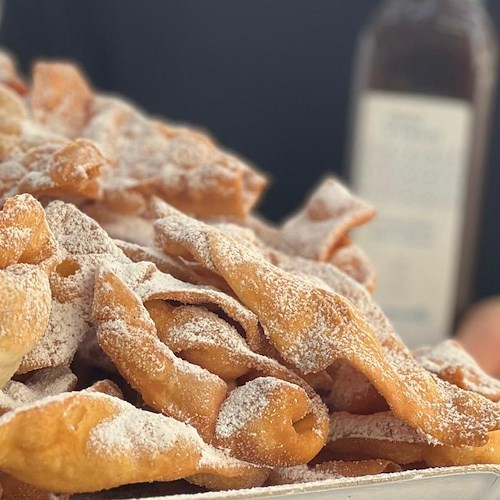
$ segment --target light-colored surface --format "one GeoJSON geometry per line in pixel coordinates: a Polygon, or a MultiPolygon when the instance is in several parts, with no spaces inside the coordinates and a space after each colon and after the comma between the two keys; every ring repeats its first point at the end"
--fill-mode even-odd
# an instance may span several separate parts
{"type": "Polygon", "coordinates": [[[154,497],[154,500],[195,500],[222,499],[289,498],[296,500],[316,499],[343,500],[426,500],[430,499],[449,500],[500,500],[500,465],[483,465],[481,466],[456,467],[410,471],[358,478],[350,478],[297,485],[292,485],[224,492],[214,492],[189,495],[177,495],[162,497],[154,497]]]}
{"type": "Polygon", "coordinates": [[[377,207],[378,215],[374,222],[359,230],[356,240],[372,260],[379,276],[375,297],[389,317],[404,340],[411,347],[428,343],[435,343],[449,335],[455,304],[465,190],[471,135],[471,108],[467,102],[458,99],[436,98],[380,92],[369,92],[362,99],[358,112],[359,129],[355,139],[353,163],[353,186],[355,193],[377,207]]]}

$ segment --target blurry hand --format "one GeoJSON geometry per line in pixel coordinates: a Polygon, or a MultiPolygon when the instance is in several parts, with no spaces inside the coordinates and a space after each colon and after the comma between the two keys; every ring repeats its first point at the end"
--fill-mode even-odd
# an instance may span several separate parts
{"type": "Polygon", "coordinates": [[[500,297],[496,297],[484,301],[473,307],[467,315],[458,329],[457,338],[468,352],[473,356],[486,373],[500,379],[500,297]]]}

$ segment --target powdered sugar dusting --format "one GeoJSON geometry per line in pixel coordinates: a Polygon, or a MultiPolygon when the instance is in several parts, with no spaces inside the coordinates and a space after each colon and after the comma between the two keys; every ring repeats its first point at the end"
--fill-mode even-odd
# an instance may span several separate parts
{"type": "MultiPolygon", "coordinates": [[[[319,286],[303,274],[299,279],[279,270],[265,259],[262,251],[251,247],[250,243],[242,244],[235,239],[201,223],[173,214],[161,220],[161,236],[168,245],[178,245],[185,251],[191,252],[202,264],[208,251],[208,265],[215,265],[217,272],[223,276],[243,302],[259,315],[264,331],[283,357],[304,373],[316,372],[329,366],[337,359],[348,360],[367,376],[386,399],[394,412],[415,427],[444,441],[469,443],[474,439],[479,441],[485,438],[478,429],[495,428],[500,424],[500,410],[472,393],[458,393],[448,384],[437,381],[415,361],[383,314],[360,285],[342,273],[337,281],[348,300],[343,300],[326,284],[319,286]],[[205,235],[196,242],[207,247],[199,251],[193,240],[182,238],[182,227],[188,232],[192,230],[205,235]],[[378,344],[363,318],[363,313],[369,313],[368,323],[377,332],[378,344]],[[360,312],[349,302],[352,297],[360,307],[360,312]],[[402,404],[402,397],[407,401],[409,405],[402,404]]],[[[281,261],[278,253],[273,260],[281,261]]]]}
{"type": "Polygon", "coordinates": [[[336,474],[323,470],[311,468],[307,465],[299,465],[301,466],[289,467],[278,467],[273,470],[277,480],[278,478],[277,484],[295,484],[319,481],[323,481],[329,479],[337,479],[343,477],[339,474],[336,474]]]}
{"type": "Polygon", "coordinates": [[[50,276],[53,300],[51,314],[47,330],[37,346],[25,357],[21,366],[21,373],[36,369],[49,366],[69,365],[80,343],[92,324],[92,304],[95,276],[100,265],[105,261],[129,262],[128,258],[116,246],[102,228],[94,221],[80,212],[75,206],[58,201],[50,203],[46,210],[47,221],[63,254],[63,268],[58,267],[50,276]]]}
{"type": "Polygon", "coordinates": [[[154,264],[145,262],[128,264],[115,262],[102,265],[102,273],[108,270],[117,275],[143,302],[157,299],[178,301],[185,304],[193,305],[214,304],[218,306],[230,317],[252,335],[256,335],[258,328],[258,318],[237,300],[210,286],[198,285],[183,282],[170,275],[160,272],[154,264]]]}
{"type": "Polygon", "coordinates": [[[371,219],[375,213],[374,209],[365,202],[353,196],[344,186],[332,179],[326,179],[316,192],[312,195],[305,208],[286,222],[282,229],[282,239],[277,242],[277,248],[291,254],[318,260],[328,260],[337,245],[349,230],[371,219]]]}
{"type": "Polygon", "coordinates": [[[101,454],[126,454],[140,457],[147,454],[149,460],[153,460],[163,453],[167,452],[178,444],[180,438],[190,443],[194,448],[198,447],[198,454],[204,446],[201,439],[193,428],[174,419],[158,414],[138,410],[130,405],[123,404],[116,404],[117,414],[110,419],[103,422],[93,429],[89,436],[89,447],[101,454]]]}
{"type": "Polygon", "coordinates": [[[421,363],[423,367],[439,376],[439,377],[454,383],[459,383],[460,387],[480,394],[493,401],[500,401],[500,381],[489,376],[484,372],[473,358],[463,349],[459,343],[453,340],[447,340],[434,347],[424,348],[417,349],[414,353],[417,360],[421,363]]]}
{"type": "Polygon", "coordinates": [[[25,383],[23,383],[11,380],[0,392],[0,408],[7,410],[18,408],[25,404],[34,402],[44,398],[59,394],[71,390],[76,384],[76,377],[67,367],[57,367],[38,371],[25,383]]]}
{"type": "Polygon", "coordinates": [[[109,193],[124,194],[129,190],[140,196],[141,189],[157,195],[194,213],[205,211],[225,211],[239,215],[248,211],[255,202],[265,183],[264,178],[237,159],[219,150],[210,139],[198,132],[150,120],[131,105],[119,100],[99,95],[94,101],[90,119],[82,135],[98,143],[107,156],[116,164],[115,172],[108,181],[106,189],[109,193]],[[224,207],[215,208],[217,202],[224,207]]]}
{"type": "Polygon", "coordinates": [[[248,382],[243,386],[232,391],[221,407],[216,426],[216,436],[220,438],[226,438],[230,437],[245,427],[247,423],[257,418],[262,412],[271,402],[272,393],[285,385],[297,388],[292,384],[270,377],[261,377],[248,382]]]}

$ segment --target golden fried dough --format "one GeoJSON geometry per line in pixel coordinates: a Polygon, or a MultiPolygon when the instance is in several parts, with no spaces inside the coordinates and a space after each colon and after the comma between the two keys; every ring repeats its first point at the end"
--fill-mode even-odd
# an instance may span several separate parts
{"type": "Polygon", "coordinates": [[[240,459],[263,465],[290,466],[307,463],[320,451],[324,444],[325,434],[324,421],[302,387],[271,377],[261,377],[248,382],[244,385],[233,390],[221,407],[218,417],[215,433],[215,443],[222,448],[229,449],[232,455],[240,459]]]}
{"type": "Polygon", "coordinates": [[[41,489],[70,493],[98,491],[123,484],[154,481],[168,481],[196,474],[245,479],[254,486],[263,483],[268,473],[254,466],[227,457],[221,452],[205,444],[192,427],[163,415],[142,411],[123,401],[101,393],[84,391],[56,396],[9,413],[0,418],[0,470],[19,480],[41,489]]]}
{"type": "Polygon", "coordinates": [[[329,367],[336,361],[343,360],[365,375],[387,401],[391,409],[398,417],[444,443],[453,444],[484,444],[487,438],[487,432],[500,427],[500,409],[474,393],[466,392],[435,379],[416,362],[396,334],[392,332],[380,341],[363,316],[343,297],[310,280],[292,275],[266,261],[259,252],[214,228],[182,215],[173,213],[155,223],[157,242],[166,252],[188,254],[224,278],[241,301],[258,316],[266,335],[283,359],[303,373],[317,372],[329,367]]]}
{"type": "Polygon", "coordinates": [[[88,120],[93,96],[88,84],[74,65],[62,63],[36,62],[33,71],[33,83],[31,91],[31,103],[34,117],[39,123],[43,124],[51,130],[71,138],[78,135],[88,120]]]}
{"type": "Polygon", "coordinates": [[[458,341],[451,340],[447,340],[433,347],[423,348],[416,349],[413,353],[416,358],[426,369],[440,377],[442,379],[463,389],[475,392],[495,402],[500,402],[500,381],[486,374],[476,362],[463,348],[458,341]]]}
{"type": "Polygon", "coordinates": [[[462,447],[443,445],[416,431],[390,413],[386,412],[363,416],[340,412],[331,414],[331,423],[330,440],[326,447],[336,458],[361,459],[386,459],[402,465],[423,462],[432,467],[438,467],[487,463],[500,463],[500,431],[493,431],[488,434],[488,442],[482,446],[472,447],[468,446],[462,447]]]}
{"type": "Polygon", "coordinates": [[[99,323],[97,334],[98,342],[127,381],[140,392],[145,402],[157,410],[191,424],[207,439],[214,433],[215,422],[220,405],[226,397],[227,387],[223,380],[207,371],[176,357],[173,352],[158,339],[154,323],[139,300],[115,274],[104,270],[97,279],[94,303],[94,317],[99,323]]]}

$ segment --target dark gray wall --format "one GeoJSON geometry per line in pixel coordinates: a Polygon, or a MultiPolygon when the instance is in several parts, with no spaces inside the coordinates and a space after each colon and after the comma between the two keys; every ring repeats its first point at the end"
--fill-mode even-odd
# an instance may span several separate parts
{"type": "MultiPolygon", "coordinates": [[[[80,63],[98,88],[125,94],[151,112],[206,127],[226,146],[237,151],[274,176],[275,182],[261,208],[270,218],[279,219],[298,205],[313,185],[328,171],[342,175],[344,171],[349,89],[352,59],[357,35],[378,2],[372,0],[6,0],[0,43],[16,53],[25,69],[33,59],[41,56],[74,59],[80,63]]],[[[500,178],[500,112],[497,112],[491,159],[488,174],[486,204],[476,296],[500,292],[500,178]]],[[[500,2],[496,0],[489,3],[496,22],[500,26],[500,2]]]]}

